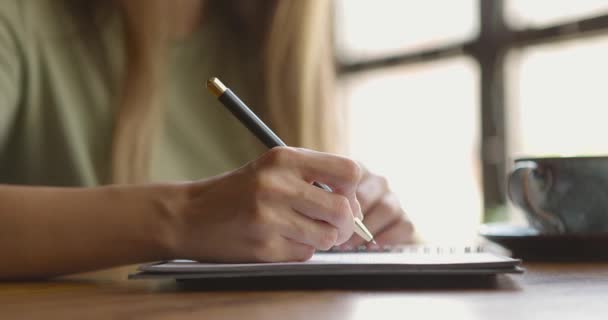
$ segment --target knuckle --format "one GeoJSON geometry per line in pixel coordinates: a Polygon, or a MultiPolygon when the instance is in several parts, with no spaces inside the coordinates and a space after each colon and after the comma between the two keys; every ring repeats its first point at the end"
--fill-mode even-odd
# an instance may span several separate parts
{"type": "Polygon", "coordinates": [[[404,226],[404,228],[408,234],[412,234],[416,232],[415,227],[413,223],[409,220],[404,218],[404,220],[402,223],[404,226]]]}
{"type": "Polygon", "coordinates": [[[347,219],[349,219],[351,215],[351,209],[349,200],[343,196],[336,196],[333,204],[331,210],[332,215],[335,221],[332,221],[332,223],[340,223],[347,219]]]}
{"type": "Polygon", "coordinates": [[[388,191],[390,188],[388,179],[384,176],[378,176],[378,183],[381,189],[385,191],[388,191]]]}
{"type": "Polygon", "coordinates": [[[344,171],[345,176],[351,181],[354,182],[358,182],[361,180],[362,176],[362,172],[363,172],[360,165],[355,161],[347,158],[345,158],[342,164],[342,167],[344,171]]]}
{"type": "Polygon", "coordinates": [[[404,215],[403,214],[403,210],[402,210],[399,202],[395,195],[391,194],[390,195],[383,197],[380,201],[378,205],[380,210],[389,214],[396,217],[404,215]]]}
{"type": "Polygon", "coordinates": [[[319,239],[318,248],[321,250],[328,250],[335,245],[338,239],[339,234],[337,229],[335,228],[328,228],[330,229],[324,231],[320,236],[319,239]]]}
{"type": "Polygon", "coordinates": [[[314,254],[316,250],[315,251],[314,247],[307,247],[304,251],[304,252],[301,258],[302,258],[303,262],[304,261],[310,260],[314,254]]]}
{"type": "Polygon", "coordinates": [[[285,184],[280,181],[282,181],[281,177],[275,174],[268,172],[260,172],[256,177],[253,186],[254,190],[253,194],[260,199],[264,199],[269,196],[278,194],[282,194],[288,192],[288,189],[285,184]]]}
{"type": "Polygon", "coordinates": [[[258,202],[255,202],[250,206],[244,209],[243,215],[245,216],[241,221],[246,225],[248,230],[255,236],[259,238],[264,238],[266,234],[267,234],[275,229],[277,224],[277,215],[274,211],[272,207],[262,204],[258,202]]]}
{"type": "Polygon", "coordinates": [[[385,214],[387,213],[391,213],[392,215],[393,211],[392,208],[389,202],[384,198],[382,198],[376,205],[377,210],[385,214]]]}
{"type": "Polygon", "coordinates": [[[300,261],[306,261],[310,259],[311,259],[315,252],[315,248],[310,246],[304,246],[300,251],[295,258],[295,260],[300,261]]]}
{"type": "Polygon", "coordinates": [[[266,238],[258,238],[252,241],[251,253],[255,261],[260,262],[272,262],[276,259],[273,252],[274,250],[271,241],[266,238]]]}
{"type": "Polygon", "coordinates": [[[268,216],[265,211],[260,208],[253,208],[249,217],[249,221],[247,221],[248,227],[249,232],[257,239],[261,239],[263,240],[265,235],[269,230],[268,226],[270,226],[271,222],[268,216]]]}
{"type": "Polygon", "coordinates": [[[284,165],[291,162],[291,161],[297,152],[297,150],[293,148],[289,147],[276,147],[267,151],[262,158],[262,162],[267,165],[274,166],[280,165],[284,165]]]}

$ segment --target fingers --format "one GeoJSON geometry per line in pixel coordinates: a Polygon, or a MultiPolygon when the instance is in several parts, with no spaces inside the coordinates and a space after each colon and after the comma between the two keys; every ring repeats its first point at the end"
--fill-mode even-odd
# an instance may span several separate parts
{"type": "Polygon", "coordinates": [[[266,239],[270,233],[277,232],[281,235],[320,250],[326,250],[339,243],[346,241],[353,232],[353,218],[348,200],[343,196],[325,191],[298,179],[293,177],[285,179],[273,179],[267,178],[258,184],[264,191],[257,194],[258,201],[255,216],[252,220],[256,227],[249,229],[260,230],[257,234],[261,239],[266,239]]]}
{"type": "MultiPolygon", "coordinates": [[[[365,216],[364,222],[377,241],[378,237],[382,235],[389,228],[403,220],[407,220],[399,202],[398,197],[393,193],[387,193],[371,208],[365,216]]],[[[354,236],[344,245],[353,246],[357,246],[365,244],[365,240],[358,236],[354,236]]]]}
{"type": "Polygon", "coordinates": [[[319,182],[329,185],[333,192],[345,196],[349,201],[352,215],[361,218],[363,217],[356,195],[356,190],[361,177],[361,171],[358,164],[354,161],[344,157],[303,149],[299,149],[286,147],[278,147],[270,150],[260,157],[253,166],[254,171],[263,172],[273,172],[269,175],[279,175],[288,172],[288,175],[294,175],[299,179],[308,183],[319,182]]]}
{"type": "Polygon", "coordinates": [[[288,207],[294,214],[285,216],[276,220],[285,222],[283,235],[290,239],[315,248],[326,250],[338,243],[342,243],[350,238],[353,232],[354,222],[352,217],[357,216],[362,217],[361,208],[356,198],[356,192],[361,176],[361,170],[356,162],[344,157],[302,149],[283,147],[278,147],[270,150],[248,167],[252,169],[256,181],[252,186],[252,192],[257,200],[263,202],[276,209],[288,207]],[[333,192],[328,192],[311,184],[314,182],[319,182],[329,185],[333,192]]]}
{"type": "MultiPolygon", "coordinates": [[[[338,233],[336,243],[342,243],[349,239],[353,232],[354,224],[351,203],[347,198],[338,194],[330,193],[318,188],[304,182],[301,182],[296,186],[298,191],[290,196],[289,202],[294,210],[311,219],[318,221],[325,222],[335,228],[338,233]]],[[[337,244],[333,242],[331,245],[337,244]]]]}
{"type": "Polygon", "coordinates": [[[283,167],[291,168],[297,171],[297,172],[302,179],[310,183],[316,181],[324,183],[330,186],[334,192],[344,195],[354,195],[362,173],[358,163],[345,157],[298,148],[282,147],[276,147],[265,153],[260,159],[260,166],[283,167]]]}
{"type": "Polygon", "coordinates": [[[359,202],[361,206],[361,210],[366,213],[386,194],[390,192],[390,191],[387,179],[381,176],[373,175],[369,173],[366,173],[358,187],[356,194],[359,202]]]}
{"type": "Polygon", "coordinates": [[[303,244],[308,245],[316,249],[323,250],[328,250],[336,244],[338,239],[338,229],[325,222],[311,219],[294,212],[293,216],[287,222],[283,228],[282,235],[287,238],[303,244]]]}
{"type": "Polygon", "coordinates": [[[322,182],[331,186],[334,192],[345,195],[354,194],[362,176],[362,171],[357,162],[347,158],[331,154],[304,149],[297,149],[303,161],[299,169],[303,178],[309,182],[317,181],[322,182]]]}
{"type": "Polygon", "coordinates": [[[315,247],[305,244],[301,243],[292,239],[285,238],[285,242],[283,248],[283,256],[286,261],[299,261],[301,262],[309,260],[313,255],[315,251],[315,247]]]}
{"type": "Polygon", "coordinates": [[[317,181],[329,185],[333,192],[346,196],[349,201],[352,215],[363,219],[363,214],[356,195],[356,191],[361,179],[363,172],[357,162],[347,158],[331,154],[304,149],[295,149],[296,153],[300,156],[301,163],[298,167],[301,177],[306,181],[310,183],[317,181]]]}
{"type": "Polygon", "coordinates": [[[302,261],[309,260],[313,255],[315,251],[315,248],[311,246],[289,238],[284,236],[279,235],[260,243],[251,250],[251,257],[247,260],[251,261],[262,262],[279,262],[302,261]]]}
{"type": "Polygon", "coordinates": [[[413,225],[410,220],[405,219],[401,219],[398,223],[392,225],[388,228],[381,232],[376,238],[376,242],[380,245],[386,245],[409,244],[414,243],[414,229],[413,225]]]}

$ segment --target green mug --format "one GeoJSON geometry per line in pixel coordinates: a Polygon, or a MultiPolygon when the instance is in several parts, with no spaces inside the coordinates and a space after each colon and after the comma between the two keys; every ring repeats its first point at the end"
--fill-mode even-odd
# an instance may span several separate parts
{"type": "Polygon", "coordinates": [[[529,224],[543,234],[594,234],[608,232],[608,156],[591,156],[587,157],[552,157],[522,158],[515,160],[515,165],[508,178],[508,195],[510,200],[524,211],[529,224]]]}

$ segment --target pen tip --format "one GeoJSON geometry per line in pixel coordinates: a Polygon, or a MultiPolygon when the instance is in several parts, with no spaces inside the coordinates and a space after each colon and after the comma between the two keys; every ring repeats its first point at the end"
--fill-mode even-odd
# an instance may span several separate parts
{"type": "Polygon", "coordinates": [[[218,97],[222,95],[227,89],[225,85],[217,78],[213,77],[208,80],[207,81],[206,85],[208,89],[214,96],[218,97]]]}
{"type": "Polygon", "coordinates": [[[377,245],[377,242],[373,239],[371,240],[372,244],[377,245]]]}

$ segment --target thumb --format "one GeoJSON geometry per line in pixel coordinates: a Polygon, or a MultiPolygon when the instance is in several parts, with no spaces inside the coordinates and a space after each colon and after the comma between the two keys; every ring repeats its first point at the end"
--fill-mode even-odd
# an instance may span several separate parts
{"type": "Polygon", "coordinates": [[[362,211],[361,206],[357,198],[356,194],[354,194],[350,197],[348,197],[350,204],[353,216],[358,218],[361,220],[363,220],[364,219],[362,211]]]}

